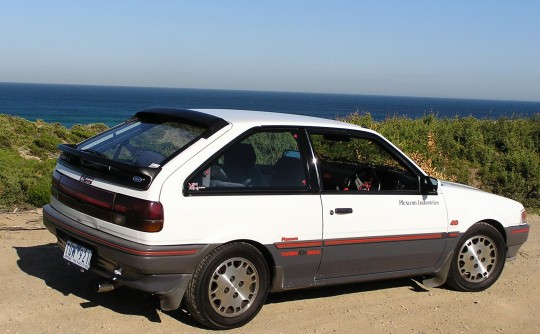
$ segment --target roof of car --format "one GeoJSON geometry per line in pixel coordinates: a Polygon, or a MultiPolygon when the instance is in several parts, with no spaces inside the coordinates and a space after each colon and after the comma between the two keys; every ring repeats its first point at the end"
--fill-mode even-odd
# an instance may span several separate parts
{"type": "Polygon", "coordinates": [[[333,127],[358,130],[360,127],[356,125],[339,121],[307,116],[283,113],[261,111],[243,110],[219,109],[192,109],[195,111],[212,115],[223,119],[224,120],[233,124],[247,124],[251,125],[256,124],[264,126],[274,126],[278,125],[289,126],[303,126],[326,127],[333,127]]]}

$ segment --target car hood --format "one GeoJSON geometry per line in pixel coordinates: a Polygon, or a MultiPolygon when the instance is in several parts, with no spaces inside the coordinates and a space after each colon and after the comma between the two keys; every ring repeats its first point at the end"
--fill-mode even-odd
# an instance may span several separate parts
{"type": "Polygon", "coordinates": [[[447,181],[440,181],[441,186],[442,186],[446,189],[452,189],[461,190],[465,191],[466,190],[476,191],[488,194],[487,193],[477,188],[470,186],[453,182],[447,181]]]}
{"type": "Polygon", "coordinates": [[[442,193],[446,195],[462,196],[466,199],[469,199],[475,201],[506,202],[511,201],[519,204],[519,203],[509,198],[491,193],[484,191],[474,187],[462,184],[452,182],[448,181],[441,181],[442,193]]]}

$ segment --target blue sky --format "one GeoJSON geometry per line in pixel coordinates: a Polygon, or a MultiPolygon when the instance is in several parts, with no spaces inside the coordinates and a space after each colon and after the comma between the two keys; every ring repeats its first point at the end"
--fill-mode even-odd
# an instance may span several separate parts
{"type": "Polygon", "coordinates": [[[529,100],[540,101],[540,0],[510,1],[383,1],[283,1],[279,0],[265,1],[165,1],[50,1],[0,0],[0,82],[28,82],[255,90],[343,93],[412,96],[529,100]]]}

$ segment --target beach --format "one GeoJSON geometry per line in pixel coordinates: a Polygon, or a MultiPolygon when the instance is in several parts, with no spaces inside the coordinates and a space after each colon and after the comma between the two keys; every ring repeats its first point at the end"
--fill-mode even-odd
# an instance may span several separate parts
{"type": "MultiPolygon", "coordinates": [[[[359,333],[537,333],[540,323],[540,241],[540,215],[529,215],[528,221],[532,228],[529,238],[513,262],[506,262],[504,271],[495,285],[481,293],[463,293],[444,288],[427,288],[417,280],[405,279],[296,291],[270,295],[266,304],[255,319],[242,328],[232,330],[227,333],[359,333]]],[[[200,333],[207,332],[182,311],[164,312],[159,310],[157,298],[126,288],[119,288],[111,292],[97,294],[91,287],[101,279],[90,271],[82,273],[76,267],[67,265],[55,243],[55,237],[43,228],[41,209],[28,211],[0,214],[0,276],[5,287],[0,300],[0,333],[144,333],[200,333]]]]}

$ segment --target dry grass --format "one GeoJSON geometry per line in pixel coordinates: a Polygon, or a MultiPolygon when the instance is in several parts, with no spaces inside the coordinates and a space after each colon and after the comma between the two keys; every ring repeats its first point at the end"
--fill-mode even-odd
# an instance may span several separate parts
{"type": "MultiPolygon", "coordinates": [[[[435,167],[432,159],[425,156],[421,153],[417,152],[413,152],[408,154],[410,158],[416,162],[427,174],[436,178],[455,182],[458,178],[453,175],[448,175],[444,172],[435,167]]],[[[432,132],[428,132],[427,141],[428,152],[431,157],[435,155],[443,159],[447,159],[443,154],[438,148],[432,132]]]]}

